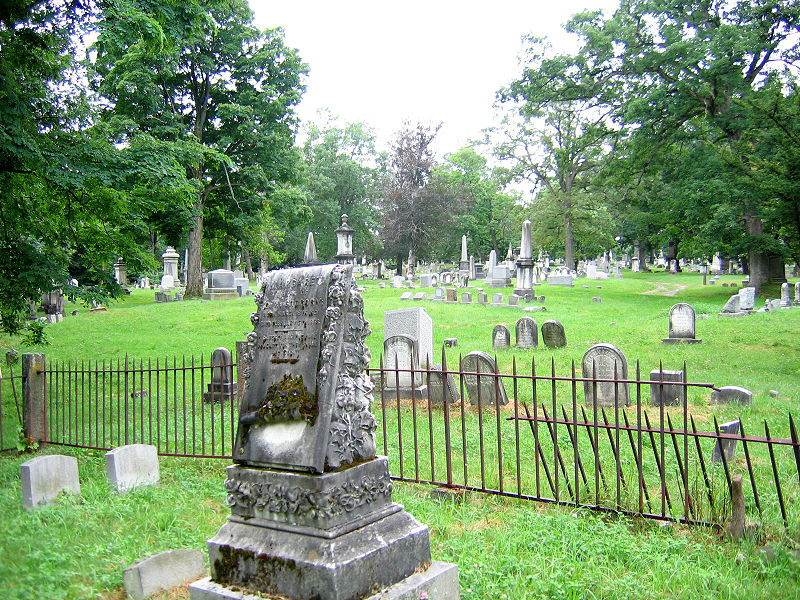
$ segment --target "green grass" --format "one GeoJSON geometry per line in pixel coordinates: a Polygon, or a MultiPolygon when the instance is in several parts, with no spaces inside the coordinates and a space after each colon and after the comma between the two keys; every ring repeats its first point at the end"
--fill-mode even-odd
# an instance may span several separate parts
{"type": "MultiPolygon", "coordinates": [[[[426,487],[399,483],[394,496],[431,528],[434,558],[459,563],[463,598],[701,598],[797,598],[800,566],[791,549],[799,544],[800,531],[769,525],[765,530],[776,551],[775,561],[761,562],[756,541],[727,542],[707,528],[661,527],[656,523],[473,493],[461,505],[429,501],[426,487]]],[[[547,313],[526,313],[508,308],[424,302],[434,324],[434,348],[441,348],[444,338],[459,337],[459,346],[445,352],[449,368],[457,368],[459,355],[475,350],[491,351],[491,330],[499,322],[512,327],[523,313],[538,320],[559,319],[565,326],[569,346],[561,349],[501,350],[497,355],[501,372],[510,372],[516,356],[518,372],[529,372],[534,358],[538,374],[549,372],[552,359],[558,375],[565,375],[593,343],[610,342],[625,352],[633,375],[637,359],[645,376],[654,368],[678,369],[686,362],[690,381],[743,386],[755,392],[753,408],[708,405],[708,391],[691,392],[689,407],[701,429],[741,416],[750,435],[763,434],[763,421],[769,421],[772,437],[789,437],[786,414],[800,405],[800,355],[797,351],[800,310],[788,310],[728,320],[715,316],[732,292],[721,282],[742,282],[740,277],[724,276],[716,286],[703,286],[701,275],[652,273],[599,282],[578,280],[575,288],[537,286],[537,294],[545,294],[547,313]],[[659,341],[667,335],[668,309],[683,300],[711,318],[696,321],[701,344],[669,346],[659,341]],[[656,287],[649,282],[680,283],[689,287],[672,297],[641,294],[656,287]]],[[[52,448],[48,451],[79,455],[83,499],[30,513],[21,510],[18,464],[26,457],[0,456],[2,522],[7,533],[0,541],[0,598],[120,598],[122,564],[157,551],[184,546],[200,548],[224,521],[224,461],[162,458],[162,485],[121,497],[107,491],[101,452],[52,448]]],[[[209,355],[218,346],[232,347],[252,329],[248,316],[255,306],[251,298],[223,302],[154,304],[152,291],[138,290],[103,313],[89,313],[84,309],[47,329],[53,345],[41,349],[51,361],[149,359],[209,355]]],[[[383,311],[421,304],[399,301],[401,291],[366,282],[365,312],[374,333],[368,338],[374,368],[383,347],[383,311]]],[[[793,524],[800,508],[794,460],[787,447],[778,459],[793,524]]],[[[484,413],[487,486],[498,486],[494,410],[484,413]]],[[[505,422],[503,413],[502,444],[506,485],[514,488],[513,422],[505,422]]],[[[420,409],[420,469],[430,468],[427,408],[420,409]]],[[[8,382],[2,388],[5,430],[17,421],[8,382]]],[[[476,447],[477,413],[468,410],[465,417],[470,452],[476,447]]],[[[453,415],[455,465],[461,470],[459,413],[453,415]]],[[[434,448],[440,448],[444,420],[434,411],[434,448]]],[[[523,437],[523,469],[532,470],[530,438],[523,437]]],[[[396,409],[389,405],[386,424],[391,440],[397,427],[396,409]]],[[[407,478],[415,462],[410,443],[402,455],[407,478]]],[[[17,339],[0,336],[0,351],[13,347],[26,352],[17,339]]],[[[557,439],[563,454],[572,453],[563,426],[557,439]]],[[[473,454],[469,466],[470,483],[476,486],[479,475],[473,454]]],[[[772,521],[777,510],[775,497],[763,492],[772,521]]],[[[390,445],[391,472],[398,474],[399,453],[390,445]]],[[[756,456],[757,469],[771,477],[766,456],[756,456]]],[[[777,286],[760,293],[758,302],[779,296],[777,286]]],[[[441,480],[443,457],[435,451],[437,478],[441,480]]],[[[411,408],[401,409],[405,436],[411,408]]],[[[538,399],[550,404],[549,382],[538,399]]],[[[377,392],[373,412],[382,420],[377,392]]],[[[530,389],[520,389],[520,398],[530,400],[530,389]]],[[[744,469],[740,447],[736,469],[744,469]]],[[[379,425],[378,449],[384,448],[379,425]]],[[[559,388],[559,401],[569,388],[559,388]]],[[[552,443],[544,451],[552,457],[552,443]]]]}

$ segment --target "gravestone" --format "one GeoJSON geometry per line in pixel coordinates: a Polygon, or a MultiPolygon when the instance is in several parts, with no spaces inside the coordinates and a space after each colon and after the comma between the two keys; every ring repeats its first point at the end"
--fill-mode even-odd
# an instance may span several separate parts
{"type": "Polygon", "coordinates": [[[105,461],[107,478],[113,489],[119,493],[125,493],[137,487],[157,484],[159,480],[159,466],[156,446],[144,444],[130,444],[115,448],[105,453],[105,461]]]}
{"type": "Polygon", "coordinates": [[[202,397],[204,402],[222,402],[227,399],[231,399],[236,394],[237,388],[237,382],[233,380],[233,361],[230,351],[224,347],[220,347],[213,350],[211,362],[211,380],[208,384],[207,391],[203,393],[202,397]]]}
{"type": "Polygon", "coordinates": [[[566,337],[563,325],[558,320],[546,320],[541,327],[541,335],[543,343],[548,347],[553,348],[558,348],[566,346],[566,337]]]}
{"type": "Polygon", "coordinates": [[[434,296],[432,299],[435,301],[440,301],[438,302],[444,301],[446,293],[445,288],[441,287],[437,287],[434,292],[434,296]]]}
{"type": "Polygon", "coordinates": [[[472,293],[468,292],[464,292],[461,296],[461,303],[466,304],[471,304],[472,302],[472,293]]]}
{"type": "Polygon", "coordinates": [[[225,269],[219,269],[208,272],[208,285],[203,295],[204,300],[223,300],[239,298],[239,294],[235,287],[233,271],[225,269]]]}
{"type": "Polygon", "coordinates": [[[547,278],[546,283],[549,285],[563,286],[570,287],[574,287],[573,278],[572,274],[550,274],[547,278]]]}
{"type": "Polygon", "coordinates": [[[431,565],[429,530],[391,500],[392,485],[386,457],[375,457],[375,420],[370,411],[373,385],[364,372],[370,358],[364,342],[370,330],[363,316],[363,300],[355,288],[351,265],[323,265],[269,272],[256,298],[259,309],[253,315],[254,331],[248,335],[252,356],[246,377],[233,456],[236,464],[228,467],[225,485],[231,516],[208,545],[211,576],[190,585],[191,598],[204,600],[265,595],[323,600],[349,600],[365,598],[386,587],[390,598],[412,582],[422,580],[408,597],[419,597],[421,586],[449,577],[440,597],[457,600],[457,571],[431,565]]]}
{"type": "Polygon", "coordinates": [[[791,308],[792,304],[791,297],[791,288],[789,283],[785,282],[781,285],[781,291],[780,308],[791,308]]]}
{"type": "Polygon", "coordinates": [[[417,292],[413,294],[413,299],[416,301],[421,301],[426,299],[428,295],[424,292],[417,292]]]}
{"type": "Polygon", "coordinates": [[[511,307],[519,307],[521,298],[519,295],[514,294],[510,294],[508,300],[508,306],[511,307]]]}
{"type": "Polygon", "coordinates": [[[234,286],[237,292],[240,297],[247,295],[250,290],[249,285],[249,280],[245,277],[234,277],[234,286]]]}
{"type": "Polygon", "coordinates": [[[457,290],[454,288],[447,288],[446,293],[446,302],[449,303],[453,303],[457,302],[457,290]]]}
{"type": "Polygon", "coordinates": [[[449,372],[442,374],[442,365],[434,365],[431,370],[427,375],[429,397],[432,405],[439,406],[444,404],[446,399],[448,403],[458,402],[461,398],[453,374],[449,372]],[[447,386],[445,392],[445,385],[447,386]]]}
{"type": "Polygon", "coordinates": [[[492,305],[495,306],[503,306],[503,294],[501,293],[495,293],[492,297],[492,305]]]}
{"type": "Polygon", "coordinates": [[[422,383],[422,373],[412,373],[412,368],[415,370],[420,369],[418,341],[413,337],[405,334],[396,334],[384,340],[384,368],[391,370],[386,374],[385,387],[405,391],[408,396],[413,388],[418,388],[422,383]],[[396,369],[398,371],[390,371],[396,369]]]}
{"type": "Polygon", "coordinates": [[[469,402],[474,405],[489,406],[497,404],[502,406],[508,403],[507,395],[501,377],[497,376],[497,365],[493,358],[485,352],[479,351],[472,351],[462,359],[461,371],[465,373],[463,376],[469,402]]]}
{"type": "Polygon", "coordinates": [[[738,293],[731,296],[724,306],[722,310],[718,315],[719,316],[734,317],[745,316],[749,313],[740,309],[740,302],[741,298],[738,293]]]}
{"type": "Polygon", "coordinates": [[[740,310],[745,311],[750,311],[754,310],[756,297],[756,287],[745,287],[739,290],[738,294],[740,298],[740,310]]]}
{"type": "Polygon", "coordinates": [[[684,383],[683,370],[663,370],[655,369],[650,372],[650,381],[659,383],[650,383],[651,406],[663,406],[683,405],[683,386],[678,384],[684,383]]]}
{"type": "Polygon", "coordinates": [[[134,600],[142,600],[163,590],[168,590],[174,587],[182,585],[205,574],[205,563],[203,555],[199,550],[187,549],[163,551],[140,560],[123,571],[123,581],[127,595],[134,600]]]}
{"type": "Polygon", "coordinates": [[[742,387],[736,386],[723,386],[723,387],[713,390],[710,397],[711,403],[736,403],[747,406],[752,405],[753,395],[752,391],[742,387]]]}
{"type": "Polygon", "coordinates": [[[477,302],[480,304],[484,304],[484,305],[488,303],[488,294],[484,292],[480,292],[477,296],[477,302]]]}
{"type": "Polygon", "coordinates": [[[178,267],[179,255],[172,246],[168,246],[162,255],[163,263],[163,273],[160,285],[161,291],[166,292],[171,292],[178,286],[179,278],[178,267]]]}
{"type": "Polygon", "coordinates": [[[533,295],[533,268],[534,262],[532,258],[531,229],[531,221],[525,220],[522,227],[520,254],[516,262],[517,276],[517,284],[515,288],[514,293],[527,299],[533,295]]]}
{"type": "MultiPolygon", "coordinates": [[[[713,450],[711,460],[712,463],[718,463],[722,462],[722,457],[724,452],[725,461],[728,463],[734,459],[736,450],[737,438],[718,438],[713,450]]],[[[719,425],[719,434],[738,435],[740,430],[741,420],[730,421],[719,425]]]]}
{"type": "Polygon", "coordinates": [[[694,309],[688,303],[678,303],[671,308],[669,314],[669,329],[668,338],[661,339],[663,343],[698,343],[702,341],[695,337],[695,328],[696,322],[694,309]]]}
{"type": "Polygon", "coordinates": [[[591,347],[585,354],[582,361],[582,373],[584,378],[594,378],[593,372],[596,372],[596,379],[614,380],[616,381],[584,381],[584,392],[587,405],[592,406],[596,403],[599,406],[615,406],[615,399],[618,406],[628,406],[630,402],[629,384],[616,382],[628,379],[627,363],[625,357],[619,349],[610,344],[601,343],[591,347]]]}
{"type": "Polygon", "coordinates": [[[405,281],[403,277],[399,275],[395,275],[392,279],[390,286],[393,288],[402,288],[404,285],[404,281],[405,281]]]}
{"type": "Polygon", "coordinates": [[[799,281],[795,283],[794,290],[794,305],[796,306],[800,306],[800,281],[799,281]]]}
{"type": "Polygon", "coordinates": [[[413,292],[403,292],[401,295],[400,300],[406,301],[407,300],[412,300],[413,296],[413,292]]]}
{"type": "Polygon", "coordinates": [[[457,347],[458,345],[458,338],[445,338],[444,341],[444,346],[447,347],[457,347]]]}
{"type": "Polygon", "coordinates": [[[428,273],[426,274],[420,274],[420,287],[433,287],[433,275],[428,273]]]}
{"type": "Polygon", "coordinates": [[[533,348],[538,347],[538,327],[536,321],[530,317],[523,317],[517,320],[515,328],[516,340],[516,348],[533,348]]]}
{"type": "Polygon", "coordinates": [[[498,349],[506,348],[510,346],[510,331],[506,325],[502,324],[499,324],[494,327],[492,334],[492,342],[493,348],[498,349]]]}
{"type": "MultiPolygon", "coordinates": [[[[395,335],[406,335],[416,340],[418,352],[415,358],[415,367],[418,368],[432,362],[433,350],[433,325],[432,320],[423,307],[392,310],[384,312],[384,341],[395,335]]],[[[417,385],[423,385],[422,374],[417,375],[417,385]]]]}
{"type": "Polygon", "coordinates": [[[52,504],[62,491],[80,496],[80,487],[77,462],[76,458],[62,455],[49,455],[36,457],[25,462],[20,465],[20,473],[23,507],[27,509],[35,508],[41,505],[52,504]]]}

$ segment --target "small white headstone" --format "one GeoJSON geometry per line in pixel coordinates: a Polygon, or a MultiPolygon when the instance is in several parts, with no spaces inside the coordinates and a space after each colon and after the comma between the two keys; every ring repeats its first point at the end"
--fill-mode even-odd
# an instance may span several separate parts
{"type": "Polygon", "coordinates": [[[137,487],[157,484],[159,480],[159,466],[156,446],[141,444],[131,444],[115,448],[105,454],[106,471],[109,482],[118,493],[125,493],[137,487]]]}
{"type": "Polygon", "coordinates": [[[36,457],[25,462],[20,465],[20,471],[23,507],[28,509],[52,503],[63,490],[80,496],[80,486],[78,473],[77,460],[73,457],[61,455],[49,455],[36,457]]]}

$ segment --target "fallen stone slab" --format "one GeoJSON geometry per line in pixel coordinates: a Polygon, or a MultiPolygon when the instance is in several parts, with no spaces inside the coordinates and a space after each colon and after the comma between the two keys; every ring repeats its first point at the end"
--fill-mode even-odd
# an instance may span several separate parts
{"type": "Polygon", "coordinates": [[[124,587],[128,595],[136,600],[144,599],[162,590],[166,590],[181,585],[198,578],[205,574],[205,565],[202,551],[187,549],[178,549],[161,552],[139,560],[123,572],[124,587]]]}
{"type": "Polygon", "coordinates": [[[742,405],[752,405],[753,393],[745,388],[737,386],[725,386],[712,391],[710,401],[717,403],[731,403],[736,402],[742,405]]]}

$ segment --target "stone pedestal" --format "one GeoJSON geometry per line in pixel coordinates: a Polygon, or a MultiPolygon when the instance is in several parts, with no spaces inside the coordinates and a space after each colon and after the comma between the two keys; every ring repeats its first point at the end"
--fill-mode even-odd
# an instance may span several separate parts
{"type": "MultiPolygon", "coordinates": [[[[211,576],[190,586],[191,599],[248,598],[247,594],[279,594],[291,599],[358,600],[381,596],[381,591],[429,570],[431,563],[428,527],[417,521],[398,504],[391,501],[392,486],[386,457],[379,457],[343,470],[315,475],[236,465],[228,467],[227,498],[232,514],[214,538],[208,542],[211,576]],[[239,596],[225,595],[231,591],[243,594],[239,596]]],[[[458,598],[456,577],[456,591],[444,598],[458,598]]],[[[439,568],[440,576],[449,570],[439,568]]]]}
{"type": "Polygon", "coordinates": [[[232,271],[224,269],[218,269],[208,273],[208,285],[202,297],[207,300],[223,300],[239,298],[240,296],[234,284],[234,276],[232,271]]]}
{"type": "Polygon", "coordinates": [[[521,258],[516,261],[517,273],[517,284],[514,290],[514,294],[524,297],[527,302],[534,296],[533,283],[533,269],[534,261],[529,258],[521,258]]]}

